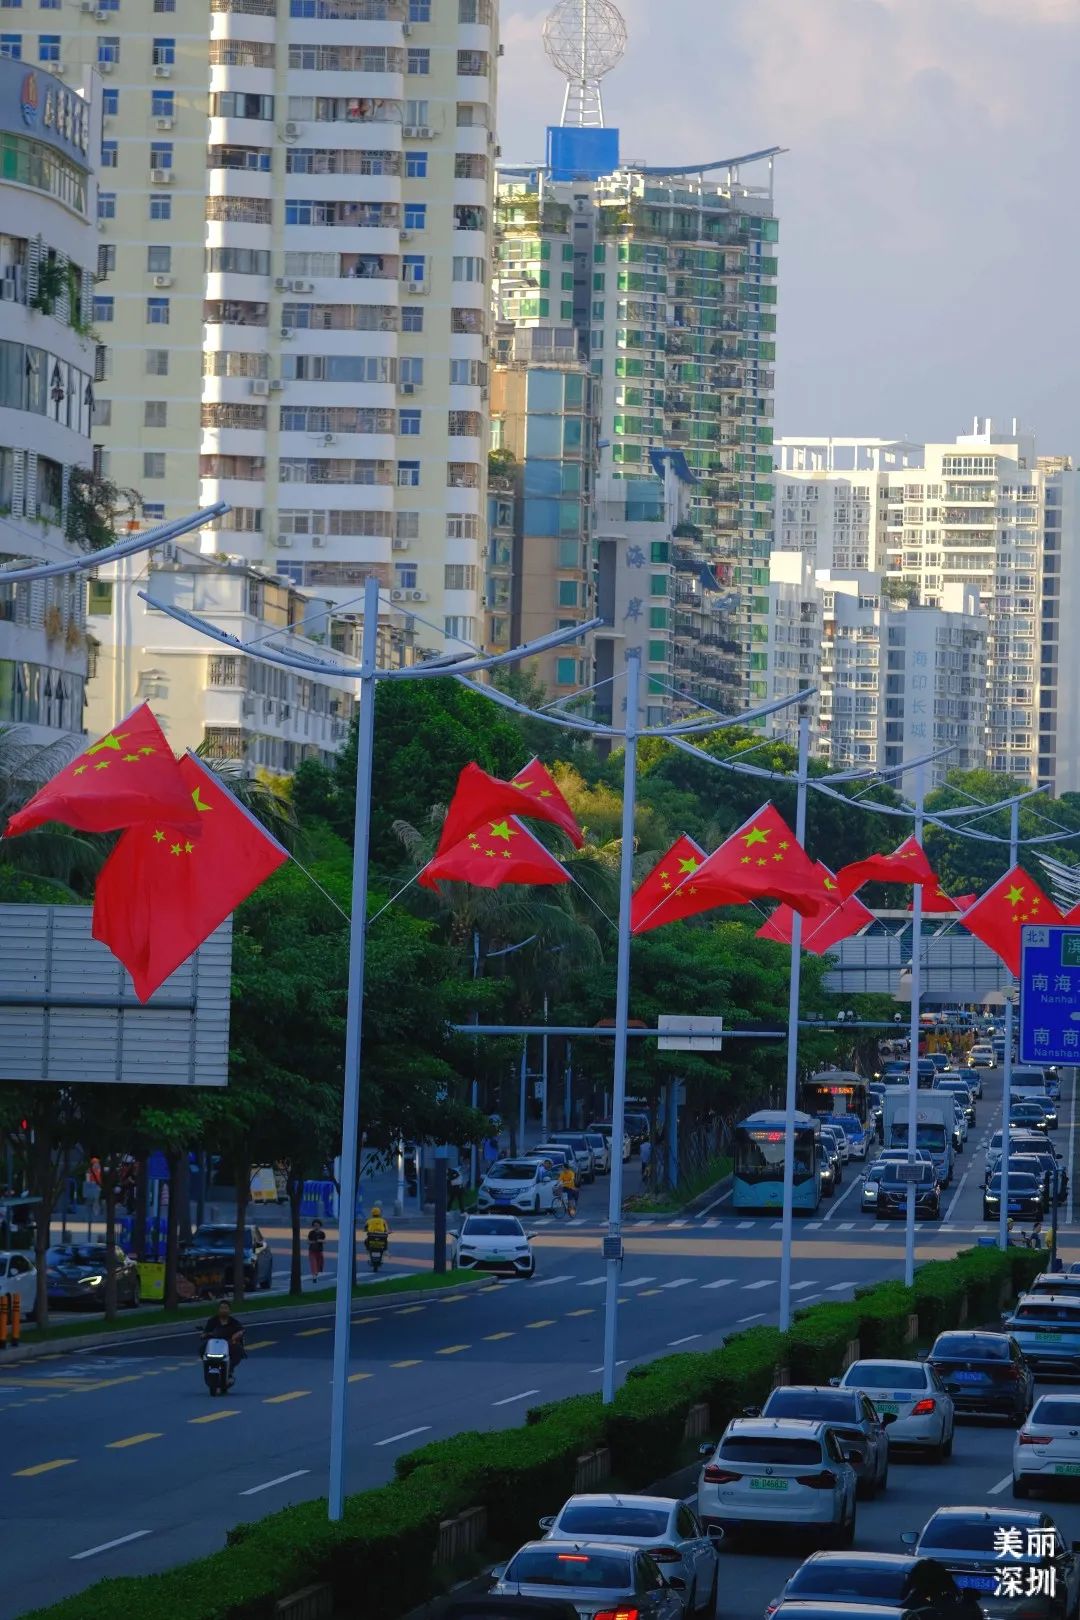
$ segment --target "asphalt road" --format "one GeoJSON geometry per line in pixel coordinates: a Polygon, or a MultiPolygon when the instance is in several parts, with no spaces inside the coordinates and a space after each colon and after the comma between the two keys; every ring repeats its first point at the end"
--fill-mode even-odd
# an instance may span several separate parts
{"type": "MultiPolygon", "coordinates": [[[[6,1527],[0,1559],[0,1620],[8,1620],[105,1575],[151,1572],[220,1547],[226,1527],[325,1491],[332,1323],[326,1318],[264,1327],[250,1318],[247,1360],[227,1401],[212,1403],[203,1386],[193,1331],[164,1330],[159,1340],[105,1353],[65,1353],[0,1373],[0,1522],[6,1527]]],[[[385,1481],[401,1451],[468,1427],[497,1427],[519,1423],[528,1405],[599,1386],[603,1291],[598,1237],[608,1189],[603,1179],[584,1193],[577,1223],[534,1222],[538,1277],[407,1305],[357,1304],[354,1310],[348,1461],[350,1490],[385,1481]]],[[[777,1317],[778,1221],[739,1219],[721,1204],[691,1221],[660,1217],[627,1225],[618,1354],[622,1366],[674,1350],[711,1348],[742,1326],[777,1317]]],[[[854,1167],[836,1198],[796,1229],[794,1284],[799,1302],[845,1297],[859,1284],[903,1273],[903,1225],[876,1222],[860,1212],[854,1167]]],[[[1009,1468],[1009,1434],[965,1429],[953,1462],[940,1469],[897,1468],[885,1503],[863,1505],[859,1541],[888,1547],[899,1529],[919,1525],[927,1502],[926,1481],[980,1501],[1009,1468]]],[[[981,1223],[981,1141],[994,1129],[1001,1081],[988,1074],[978,1119],[942,1224],[919,1226],[919,1258],[954,1252],[990,1230],[981,1223]]],[[[757,1616],[793,1562],[730,1552],[739,1559],[740,1597],[724,1614],[757,1616]]],[[[388,1275],[429,1264],[431,1234],[416,1229],[395,1234],[388,1275]]],[[[1066,1085],[1059,1142],[1065,1142],[1075,1105],[1071,1079],[1066,1085]]],[[[1068,1230],[1063,1249],[1080,1252],[1080,1234],[1068,1230]]]]}

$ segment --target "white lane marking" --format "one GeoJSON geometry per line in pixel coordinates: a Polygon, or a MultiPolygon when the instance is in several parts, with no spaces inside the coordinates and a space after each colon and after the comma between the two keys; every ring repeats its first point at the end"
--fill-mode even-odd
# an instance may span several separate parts
{"type": "Polygon", "coordinates": [[[672,1341],[668,1341],[668,1347],[676,1347],[700,1338],[702,1335],[699,1333],[695,1333],[677,1339],[672,1341]]]}
{"type": "Polygon", "coordinates": [[[747,1220],[748,1221],[740,1221],[737,1225],[737,1230],[744,1230],[751,1229],[755,1223],[747,1220]]]}
{"type": "Polygon", "coordinates": [[[944,1213],[944,1222],[947,1223],[951,1221],[953,1213],[964,1190],[970,1176],[975,1168],[973,1159],[964,1171],[958,1184],[955,1192],[944,1213]]]}
{"type": "Polygon", "coordinates": [[[791,1284],[791,1291],[795,1292],[813,1287],[814,1285],[814,1280],[810,1280],[791,1284]]]}
{"type": "Polygon", "coordinates": [[[783,1229],[783,1221],[776,1221],[771,1223],[770,1229],[775,1231],[783,1229]]]}
{"type": "MultiPolygon", "coordinates": [[[[604,1372],[604,1366],[599,1366],[589,1370],[593,1374],[604,1372]]],[[[615,1362],[616,1368],[627,1364],[626,1360],[622,1359],[615,1362]]]]}
{"type": "Polygon", "coordinates": [[[310,1470],[302,1469],[277,1477],[269,1481],[238,1493],[242,1496],[252,1496],[268,1489],[272,1488],[308,1474],[310,1470]]]}
{"type": "Polygon", "coordinates": [[[835,1292],[845,1291],[856,1286],[856,1282],[848,1281],[830,1285],[827,1285],[826,1291],[835,1292]]]}
{"type": "Polygon", "coordinates": [[[425,1425],[401,1432],[392,1436],[374,1443],[378,1447],[389,1445],[399,1441],[430,1430],[431,1425],[425,1425]]]}
{"type": "Polygon", "coordinates": [[[493,1407],[501,1407],[530,1397],[539,1393],[539,1389],[531,1389],[524,1392],[504,1398],[493,1403],[493,1407]]]}
{"type": "Polygon", "coordinates": [[[738,1318],[739,1325],[752,1321],[760,1319],[764,1317],[765,1313],[756,1313],[739,1319],[738,1318]]]}
{"type": "Polygon", "coordinates": [[[678,1278],[661,1284],[662,1289],[669,1290],[678,1288],[689,1285],[696,1280],[693,1278],[678,1278]]]}
{"type": "Polygon", "coordinates": [[[578,1283],[578,1286],[583,1287],[603,1286],[607,1282],[604,1276],[585,1280],[578,1283]]]}
{"type": "Polygon", "coordinates": [[[86,1550],[72,1556],[71,1561],[78,1561],[87,1559],[150,1534],[150,1530],[141,1530],[123,1536],[86,1550]]]}
{"type": "Polygon", "coordinates": [[[1012,1474],[1010,1473],[988,1490],[987,1495],[994,1495],[1001,1494],[1008,1487],[1012,1485],[1012,1474]]]}
{"type": "Polygon", "coordinates": [[[678,1229],[686,1226],[690,1223],[684,1219],[679,1219],[667,1223],[669,1229],[678,1229]]]}
{"type": "Polygon", "coordinates": [[[627,1287],[638,1287],[658,1280],[653,1276],[641,1276],[626,1281],[620,1286],[627,1287]]]}
{"type": "Polygon", "coordinates": [[[844,1231],[850,1231],[855,1229],[855,1222],[844,1222],[839,1224],[839,1230],[844,1231]]]}
{"type": "Polygon", "coordinates": [[[758,1290],[767,1287],[772,1286],[774,1279],[770,1278],[766,1278],[744,1285],[744,1290],[749,1291],[758,1290]]]}
{"type": "Polygon", "coordinates": [[[703,1287],[706,1290],[716,1290],[734,1283],[735,1278],[723,1278],[704,1284],[703,1287]]]}
{"type": "Polygon", "coordinates": [[[875,1222],[871,1229],[875,1233],[881,1233],[890,1230],[888,1222],[875,1222]]]}
{"type": "Polygon", "coordinates": [[[721,1223],[719,1217],[713,1217],[703,1221],[703,1223],[706,1228],[717,1228],[721,1223]]]}
{"type": "Polygon", "coordinates": [[[534,1283],[534,1288],[540,1288],[546,1286],[550,1286],[574,1280],[571,1274],[562,1274],[557,1276],[540,1279],[534,1283]]]}
{"type": "Polygon", "coordinates": [[[817,1230],[821,1228],[824,1223],[821,1221],[815,1221],[806,1223],[806,1230],[817,1230]]]}

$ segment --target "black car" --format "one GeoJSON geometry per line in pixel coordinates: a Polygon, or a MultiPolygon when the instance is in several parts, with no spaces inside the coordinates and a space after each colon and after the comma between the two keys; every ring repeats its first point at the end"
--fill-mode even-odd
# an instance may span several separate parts
{"type": "Polygon", "coordinates": [[[1080,1587],[1080,1567],[1077,1559],[1078,1543],[1068,1546],[1048,1514],[1013,1508],[966,1507],[939,1508],[919,1532],[904,1531],[899,1539],[919,1555],[933,1557],[948,1569],[958,1586],[973,1593],[989,1620],[1065,1620],[1076,1613],[1080,1587]],[[1019,1540],[1024,1553],[1006,1562],[1022,1568],[1024,1576],[1033,1568],[1046,1572],[1042,1590],[1036,1595],[1009,1596],[999,1590],[1002,1565],[1000,1542],[1003,1533],[1019,1540]],[[1028,1554],[1028,1534],[1045,1536],[1050,1545],[1044,1553],[1028,1554]]]}
{"type": "Polygon", "coordinates": [[[785,1599],[774,1611],[769,1620],[938,1620],[947,1612],[955,1614],[960,1612],[955,1609],[948,1611],[923,1604],[878,1604],[863,1598],[831,1600],[827,1598],[803,1599],[796,1598],[785,1599]]]}
{"type": "Polygon", "coordinates": [[[577,1610],[571,1602],[507,1594],[503,1595],[482,1595],[452,1599],[435,1609],[437,1620],[579,1620],[577,1610]]]}
{"type": "MultiPolygon", "coordinates": [[[[73,1244],[57,1245],[49,1249],[47,1257],[47,1300],[50,1308],[104,1308],[105,1298],[107,1247],[103,1244],[73,1244]]],[[[114,1253],[118,1305],[134,1307],[141,1303],[140,1277],[137,1263],[117,1246],[114,1253]]]]}
{"type": "Polygon", "coordinates": [[[957,1411],[1003,1415],[1019,1426],[1033,1405],[1034,1374],[1014,1339],[1009,1334],[964,1330],[945,1332],[938,1337],[927,1358],[952,1399],[957,1411]]]}
{"type": "MultiPolygon", "coordinates": [[[[879,1181],[875,1214],[878,1219],[900,1218],[906,1219],[908,1188],[906,1177],[909,1166],[889,1160],[879,1181]]],[[[915,1213],[917,1219],[941,1219],[941,1191],[932,1165],[920,1162],[913,1166],[918,1178],[915,1183],[915,1213]]]]}
{"type": "MultiPolygon", "coordinates": [[[[221,1288],[227,1290],[232,1288],[235,1247],[235,1228],[230,1225],[209,1225],[198,1228],[190,1241],[181,1247],[178,1268],[182,1275],[197,1283],[203,1280],[210,1289],[221,1288]]],[[[257,1226],[249,1225],[244,1228],[244,1285],[246,1290],[260,1289],[267,1291],[272,1287],[273,1261],[271,1249],[257,1226]]]]}
{"type": "MultiPolygon", "coordinates": [[[[1014,1174],[1010,1168],[1008,1183],[1008,1214],[1012,1216],[1028,1217],[1034,1219],[1042,1216],[1045,1210],[1044,1181],[1033,1175],[1021,1173],[1014,1174]]],[[[1000,1212],[1002,1178],[999,1170],[987,1180],[983,1197],[983,1219],[989,1221],[998,1219],[1000,1212]]]]}
{"type": "Polygon", "coordinates": [[[981,1608],[971,1593],[960,1590],[947,1570],[934,1559],[881,1553],[822,1552],[813,1554],[804,1562],[765,1611],[765,1620],[770,1620],[782,1603],[786,1608],[789,1601],[850,1604],[895,1609],[940,1620],[982,1620],[981,1608]]]}

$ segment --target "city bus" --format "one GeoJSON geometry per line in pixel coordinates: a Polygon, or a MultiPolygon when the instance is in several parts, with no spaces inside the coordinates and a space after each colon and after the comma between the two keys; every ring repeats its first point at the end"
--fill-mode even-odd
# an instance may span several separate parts
{"type": "MultiPolygon", "coordinates": [[[[733,1209],[743,1211],[777,1211],[783,1206],[784,1159],[786,1117],[782,1110],[762,1110],[735,1125],[734,1137],[733,1209]]],[[[817,1211],[821,1197],[815,1121],[801,1111],[794,1116],[794,1173],[793,1206],[797,1212],[817,1211]]]]}
{"type": "Polygon", "coordinates": [[[872,1134],[868,1125],[870,1104],[867,1080],[851,1071],[831,1070],[816,1074],[801,1082],[799,1093],[800,1106],[806,1113],[822,1122],[840,1126],[847,1137],[851,1156],[858,1159],[866,1158],[872,1134]]]}

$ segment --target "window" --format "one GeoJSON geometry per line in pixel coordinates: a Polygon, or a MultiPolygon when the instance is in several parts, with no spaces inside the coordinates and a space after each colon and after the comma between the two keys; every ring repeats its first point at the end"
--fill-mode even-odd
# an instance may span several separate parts
{"type": "Polygon", "coordinates": [[[119,91],[114,88],[108,88],[103,91],[103,112],[106,117],[113,117],[119,114],[119,91]]]}
{"type": "Polygon", "coordinates": [[[97,279],[103,280],[113,273],[116,267],[116,245],[107,243],[98,245],[97,260],[97,279]]]}
{"type": "Polygon", "coordinates": [[[60,49],[60,36],[51,34],[39,34],[38,39],[38,59],[42,64],[56,63],[61,60],[60,49]]]}
{"type": "Polygon", "coordinates": [[[172,198],[168,196],[152,195],[149,200],[149,218],[153,221],[167,221],[172,219],[172,198]]]}
{"type": "Polygon", "coordinates": [[[402,356],[399,361],[399,378],[401,382],[423,385],[424,363],[422,357],[412,356],[402,356]]]}
{"type": "Polygon", "coordinates": [[[411,151],[406,153],[406,178],[427,178],[428,168],[428,153],[421,151],[411,151]]]}
{"type": "Polygon", "coordinates": [[[395,533],[398,538],[411,539],[419,538],[419,531],[420,515],[418,511],[398,511],[395,516],[395,533]]]}
{"type": "Polygon", "coordinates": [[[420,284],[426,280],[426,259],[425,255],[405,254],[402,260],[401,278],[403,282],[420,284]]]}
{"type": "Polygon", "coordinates": [[[447,516],[446,538],[451,539],[469,539],[474,540],[479,538],[479,518],[472,514],[458,514],[452,513],[447,516]]]}
{"type": "Polygon", "coordinates": [[[409,230],[424,230],[426,226],[426,204],[415,202],[406,202],[404,208],[404,227],[409,230]]]}
{"type": "Polygon", "coordinates": [[[668,620],[668,609],[661,607],[654,607],[649,609],[649,627],[653,629],[663,629],[667,628],[668,620]]]}
{"type": "Polygon", "coordinates": [[[163,428],[167,426],[167,402],[149,400],[144,402],[144,426],[150,428],[163,428]]]}
{"type": "Polygon", "coordinates": [[[404,308],[401,312],[401,332],[409,332],[418,333],[423,331],[423,310],[420,306],[411,305],[404,308]]]}
{"type": "Polygon", "coordinates": [[[484,258],[470,256],[454,256],[452,274],[454,282],[486,282],[486,267],[484,258]]]}
{"type": "Polygon", "coordinates": [[[567,569],[574,569],[580,566],[579,544],[577,540],[571,539],[560,539],[557,543],[557,567],[567,569]]]}
{"type": "Polygon", "coordinates": [[[149,324],[167,325],[170,321],[170,302],[168,298],[160,297],[148,297],[146,303],[146,319],[149,324]]]}
{"type": "Polygon", "coordinates": [[[271,96],[245,92],[221,92],[211,96],[211,116],[271,120],[274,116],[275,98],[271,96]]]}
{"type": "Polygon", "coordinates": [[[397,482],[399,487],[417,487],[420,483],[420,461],[399,460],[397,464],[397,482]]]}
{"type": "Polygon", "coordinates": [[[411,589],[416,588],[418,580],[418,572],[417,565],[413,563],[395,564],[395,584],[400,589],[411,589]]]}
{"type": "Polygon", "coordinates": [[[161,479],[165,478],[166,457],[164,452],[155,451],[143,453],[143,478],[148,479],[161,479]]]}
{"type": "Polygon", "coordinates": [[[448,590],[475,590],[477,583],[477,570],[475,566],[463,564],[446,564],[444,568],[444,588],[448,590]]]}
{"type": "Polygon", "coordinates": [[[151,112],[154,117],[173,117],[175,112],[175,93],[170,90],[160,90],[154,89],[151,96],[151,112]]]}
{"type": "Polygon", "coordinates": [[[97,0],[96,9],[108,12],[119,12],[120,6],[120,0],[97,0]]]}
{"type": "Polygon", "coordinates": [[[402,111],[402,124],[407,128],[425,127],[429,125],[429,102],[425,99],[415,99],[411,98],[404,101],[402,111]]]}
{"type": "Polygon", "coordinates": [[[576,684],[577,676],[577,660],[569,657],[559,657],[556,662],[556,684],[569,686],[576,684]]]}
{"type": "Polygon", "coordinates": [[[171,38],[154,38],[152,45],[152,65],[157,66],[166,65],[170,66],[175,65],[176,58],[175,39],[171,38]]]}
{"type": "Polygon", "coordinates": [[[114,140],[103,140],[101,144],[101,166],[106,169],[111,168],[115,169],[118,164],[118,142],[114,140]]]}
{"type": "Polygon", "coordinates": [[[169,351],[165,349],[150,349],[145,352],[145,370],[148,375],[164,376],[169,374],[169,351]]]}
{"type": "Polygon", "coordinates": [[[234,247],[228,248],[211,248],[207,256],[207,268],[213,273],[231,273],[266,276],[270,273],[270,250],[234,247]]]}
{"type": "Polygon", "coordinates": [[[399,435],[404,436],[419,436],[421,431],[421,411],[413,409],[399,411],[399,435]]]}
{"type": "Polygon", "coordinates": [[[22,0],[0,0],[0,9],[21,9],[22,4],[22,0]]]}
{"type": "Polygon", "coordinates": [[[102,220],[112,220],[116,218],[116,193],[98,191],[98,218],[102,220]]]}
{"type": "Polygon", "coordinates": [[[40,9],[61,9],[62,0],[39,0],[40,9]]]}
{"type": "Polygon", "coordinates": [[[154,14],[176,13],[176,0],[154,0],[153,7],[154,14]]]}
{"type": "Polygon", "coordinates": [[[651,663],[663,663],[667,661],[667,643],[662,640],[650,640],[648,644],[648,658],[651,663]]]}
{"type": "Polygon", "coordinates": [[[173,143],[168,141],[153,141],[150,145],[150,170],[171,170],[173,166],[173,143]]]}
{"type": "Polygon", "coordinates": [[[111,323],[114,319],[114,298],[110,296],[95,296],[93,300],[93,318],[96,324],[111,323]]]}
{"type": "Polygon", "coordinates": [[[22,59],[22,34],[0,33],[0,59],[5,59],[18,61],[22,59]]]}
{"type": "Polygon", "coordinates": [[[574,581],[560,580],[558,584],[558,594],[557,599],[559,607],[569,607],[578,605],[579,590],[578,583],[574,581]]]}
{"type": "Polygon", "coordinates": [[[105,63],[118,64],[120,60],[120,36],[102,36],[98,41],[97,60],[99,65],[105,63]]]}
{"type": "Polygon", "coordinates": [[[415,23],[431,22],[431,0],[409,0],[408,15],[408,21],[415,23]]]}
{"type": "Polygon", "coordinates": [[[444,637],[448,640],[474,646],[475,622],[472,616],[454,615],[444,617],[444,637]]]}
{"type": "Polygon", "coordinates": [[[425,76],[430,74],[430,49],[410,47],[407,52],[407,74],[413,76],[425,76]]]}
{"type": "Polygon", "coordinates": [[[171,247],[164,245],[148,246],[147,253],[147,271],[153,273],[169,273],[171,269],[171,247]]]}

